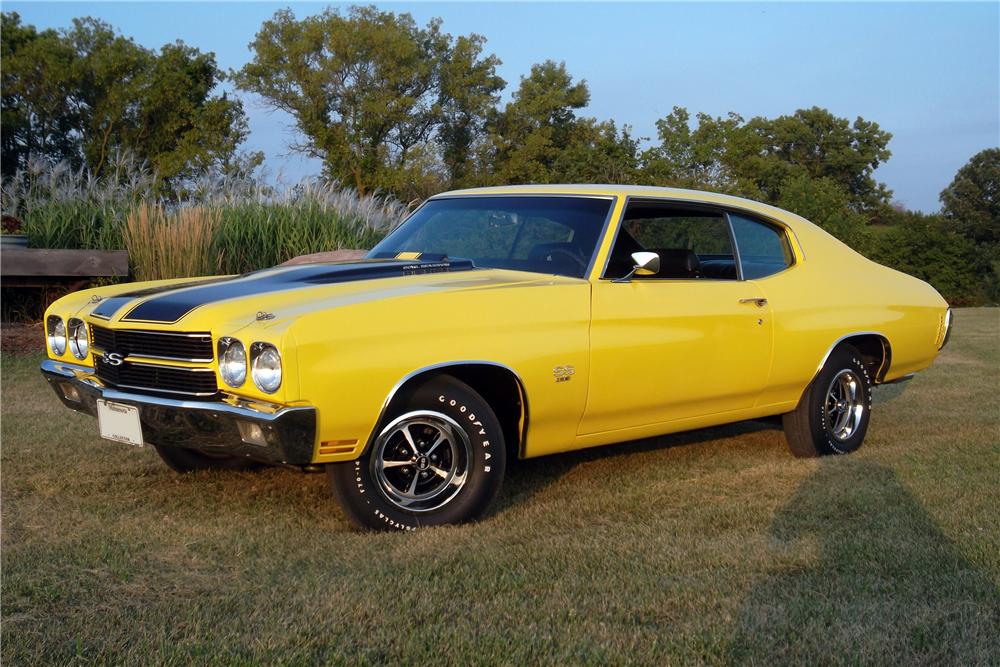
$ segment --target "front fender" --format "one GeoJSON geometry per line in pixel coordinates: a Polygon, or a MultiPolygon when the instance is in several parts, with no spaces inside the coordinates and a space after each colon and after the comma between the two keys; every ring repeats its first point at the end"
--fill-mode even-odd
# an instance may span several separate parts
{"type": "Polygon", "coordinates": [[[556,442],[566,445],[572,442],[586,402],[589,355],[590,288],[586,281],[554,280],[496,289],[421,295],[391,300],[377,300],[302,316],[289,329],[296,342],[299,398],[319,411],[316,463],[351,460],[359,456],[383,417],[386,406],[406,380],[429,369],[446,369],[449,365],[473,363],[493,364],[510,369],[520,381],[532,409],[532,422],[523,445],[527,456],[535,446],[556,442]],[[571,381],[555,381],[554,368],[572,366],[576,369],[571,381]]]}

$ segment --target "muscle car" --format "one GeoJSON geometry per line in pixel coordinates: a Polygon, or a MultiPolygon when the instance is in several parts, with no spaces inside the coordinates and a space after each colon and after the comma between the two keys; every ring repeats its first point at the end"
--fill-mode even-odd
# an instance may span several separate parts
{"type": "Polygon", "coordinates": [[[86,290],[58,299],[46,313],[47,351],[42,372],[66,407],[97,417],[100,436],[123,443],[153,446],[168,466],[180,472],[276,465],[327,472],[333,494],[354,526],[366,529],[408,529],[480,518],[498,494],[508,461],[744,420],[780,417],[791,452],[799,456],[848,454],[862,445],[872,412],[872,386],[902,380],[931,364],[951,333],[951,310],[927,283],[869,261],[807,220],[759,202],[704,192],[633,186],[548,185],[488,188],[444,193],[429,199],[361,260],[279,267],[243,275],[122,284],[86,290]]]}

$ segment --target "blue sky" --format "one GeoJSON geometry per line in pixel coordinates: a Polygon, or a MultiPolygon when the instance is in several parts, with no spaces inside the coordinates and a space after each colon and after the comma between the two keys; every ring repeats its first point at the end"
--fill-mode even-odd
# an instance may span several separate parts
{"type": "MultiPolygon", "coordinates": [[[[531,64],[547,59],[566,61],[570,73],[589,82],[592,100],[586,114],[632,125],[638,136],[655,136],[655,121],[677,105],[719,116],[733,110],[745,116],[775,116],[817,104],[850,119],[860,115],[892,132],[892,158],[876,174],[907,207],[928,211],[939,209],[938,195],[959,168],[977,151],[1000,145],[1000,3],[957,4],[951,3],[616,4],[378,3],[381,8],[413,14],[420,24],[439,16],[450,34],[483,33],[488,49],[503,60],[500,73],[512,89],[531,64]]],[[[18,11],[25,22],[41,27],[66,27],[74,16],[97,16],[152,49],[177,39],[215,54],[222,68],[238,68],[251,58],[247,46],[262,22],[288,3],[66,3],[2,2],[3,11],[18,11]]],[[[253,98],[246,100],[252,130],[247,148],[265,151],[269,173],[291,180],[320,171],[318,162],[287,154],[291,130],[288,117],[271,113],[253,98]]],[[[328,3],[290,3],[298,17],[321,11],[328,3]]]]}

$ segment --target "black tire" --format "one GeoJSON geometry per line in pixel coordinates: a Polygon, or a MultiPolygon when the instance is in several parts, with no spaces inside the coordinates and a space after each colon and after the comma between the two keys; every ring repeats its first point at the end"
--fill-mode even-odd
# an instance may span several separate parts
{"type": "Polygon", "coordinates": [[[852,453],[862,445],[870,420],[872,401],[872,382],[857,350],[849,345],[840,345],[832,352],[821,370],[802,396],[796,410],[783,416],[783,429],[791,452],[799,458],[852,453]],[[853,397],[849,389],[854,386],[853,397]]]}
{"type": "Polygon", "coordinates": [[[440,374],[394,402],[378,428],[378,435],[358,460],[326,465],[332,492],[353,526],[363,530],[413,530],[420,527],[459,523],[479,518],[496,498],[504,477],[506,462],[506,449],[501,426],[490,406],[471,387],[450,376],[440,374]]]}
{"type": "Polygon", "coordinates": [[[166,465],[178,473],[186,473],[203,470],[220,470],[245,471],[260,468],[262,464],[243,457],[221,456],[213,456],[189,449],[177,447],[153,445],[157,452],[166,465]]]}

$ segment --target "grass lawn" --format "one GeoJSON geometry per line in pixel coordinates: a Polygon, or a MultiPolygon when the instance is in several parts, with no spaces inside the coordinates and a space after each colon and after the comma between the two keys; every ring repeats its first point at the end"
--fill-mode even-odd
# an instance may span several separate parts
{"type": "Polygon", "coordinates": [[[79,662],[148,663],[442,663],[461,664],[618,663],[999,664],[1000,648],[1000,309],[958,310],[953,338],[937,363],[889,401],[893,388],[880,389],[867,442],[856,455],[818,460],[792,459],[779,430],[760,424],[743,424],[519,463],[512,468],[496,511],[479,524],[400,534],[352,533],[327,491],[325,477],[275,469],[254,473],[174,474],[147,448],[133,448],[98,439],[94,420],[66,411],[41,379],[35,357],[4,356],[2,367],[2,661],[5,666],[79,662]]]}

